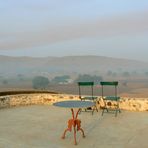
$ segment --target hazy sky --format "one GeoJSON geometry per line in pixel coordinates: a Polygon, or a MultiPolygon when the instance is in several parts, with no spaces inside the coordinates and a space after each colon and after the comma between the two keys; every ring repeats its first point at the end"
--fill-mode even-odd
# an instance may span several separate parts
{"type": "Polygon", "coordinates": [[[79,55],[96,55],[113,57],[133,59],[148,61],[148,0],[0,0],[0,55],[25,56],[56,56],[79,55]]]}

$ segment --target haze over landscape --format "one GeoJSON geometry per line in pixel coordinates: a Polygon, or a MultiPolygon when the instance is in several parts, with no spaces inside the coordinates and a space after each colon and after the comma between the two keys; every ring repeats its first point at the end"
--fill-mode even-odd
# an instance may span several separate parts
{"type": "Polygon", "coordinates": [[[59,56],[57,57],[76,55],[94,55],[111,57],[132,59],[144,61],[148,61],[147,55],[148,55],[148,0],[127,0],[121,1],[115,0],[91,1],[87,0],[77,1],[57,0],[53,1],[49,0],[25,0],[27,1],[12,0],[14,1],[6,0],[1,2],[0,9],[0,55],[17,56],[27,56],[36,57],[59,56]]]}
{"type": "MultiPolygon", "coordinates": [[[[121,84],[126,85],[127,88],[123,88],[122,94],[126,91],[135,91],[135,89],[141,89],[147,91],[148,87],[146,83],[148,82],[148,11],[148,0],[129,0],[119,1],[115,0],[93,1],[86,0],[78,1],[56,0],[55,1],[47,0],[25,0],[27,1],[12,0],[14,1],[6,0],[1,2],[0,7],[0,84],[1,90],[8,90],[13,88],[18,89],[32,89],[32,79],[37,76],[43,76],[48,78],[51,82],[55,77],[68,75],[69,79],[68,83],[69,85],[77,79],[81,75],[88,74],[92,76],[101,76],[103,80],[117,80],[121,81],[121,84]]],[[[73,87],[69,92],[65,86],[64,92],[72,93],[73,87]]],[[[54,90],[61,91],[61,88],[57,89],[59,85],[54,86],[54,90]]],[[[53,85],[48,88],[49,89],[53,89],[53,85]]]]}

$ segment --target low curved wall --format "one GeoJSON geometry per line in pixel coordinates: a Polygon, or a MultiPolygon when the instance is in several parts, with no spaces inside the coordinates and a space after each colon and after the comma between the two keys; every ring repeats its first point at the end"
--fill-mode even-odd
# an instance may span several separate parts
{"type": "Polygon", "coordinates": [[[75,99],[79,99],[78,96],[71,95],[57,94],[41,93],[39,94],[25,94],[13,95],[1,96],[0,99],[0,108],[11,107],[17,106],[30,105],[40,104],[47,105],[45,104],[50,105],[51,105],[55,102],[59,101],[75,99]]]}
{"type": "MultiPolygon", "coordinates": [[[[33,105],[37,104],[48,105],[52,105],[54,102],[66,100],[79,100],[79,97],[77,95],[61,94],[56,94],[42,93],[40,94],[22,94],[18,95],[2,96],[0,98],[0,108],[12,107],[16,106],[33,105]]],[[[121,98],[120,103],[120,108],[124,110],[137,111],[148,111],[148,98],[142,98],[138,99],[134,98],[121,98]]],[[[98,97],[98,99],[97,104],[98,108],[104,105],[100,97],[98,97]]],[[[113,103],[110,105],[114,106],[114,103],[113,103]]]]}

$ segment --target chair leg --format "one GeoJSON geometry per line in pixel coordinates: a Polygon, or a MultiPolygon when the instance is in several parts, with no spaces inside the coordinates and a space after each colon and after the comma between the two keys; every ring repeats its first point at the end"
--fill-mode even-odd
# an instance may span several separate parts
{"type": "Polygon", "coordinates": [[[119,108],[119,113],[121,113],[121,110],[119,108]]]}
{"type": "Polygon", "coordinates": [[[116,117],[118,112],[121,113],[121,111],[118,107],[118,109],[116,109],[115,117],[116,117]]]}
{"type": "Polygon", "coordinates": [[[117,106],[115,116],[116,117],[118,112],[121,113],[121,111],[119,107],[119,104],[117,104],[117,106]]]}
{"type": "Polygon", "coordinates": [[[92,116],[94,112],[94,108],[92,111],[92,116]]]}
{"type": "Polygon", "coordinates": [[[102,111],[102,117],[104,113],[104,108],[102,111]]]}
{"type": "Polygon", "coordinates": [[[96,110],[98,113],[98,108],[96,106],[96,110]]]}
{"type": "Polygon", "coordinates": [[[95,105],[92,110],[92,116],[94,112],[96,110],[98,112],[97,106],[95,105]]]}
{"type": "Polygon", "coordinates": [[[119,104],[118,102],[118,107],[119,113],[121,113],[120,106],[119,108],[119,104]]]}
{"type": "Polygon", "coordinates": [[[117,117],[118,108],[117,110],[116,108],[115,117],[117,117]]]}
{"type": "Polygon", "coordinates": [[[96,105],[96,101],[95,104],[95,108],[98,113],[98,109],[96,105]]]}
{"type": "Polygon", "coordinates": [[[106,106],[106,101],[104,101],[104,106],[102,112],[102,117],[103,115],[105,110],[107,110],[108,113],[107,104],[106,106]]]}
{"type": "Polygon", "coordinates": [[[117,112],[121,113],[121,111],[119,107],[119,102],[117,102],[117,105],[116,112],[115,116],[117,116],[117,112]]]}

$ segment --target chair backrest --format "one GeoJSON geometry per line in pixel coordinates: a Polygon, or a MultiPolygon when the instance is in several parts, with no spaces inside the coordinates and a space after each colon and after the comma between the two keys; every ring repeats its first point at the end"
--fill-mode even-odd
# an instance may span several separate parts
{"type": "Polygon", "coordinates": [[[78,82],[79,90],[79,98],[82,99],[82,98],[81,94],[82,96],[81,92],[82,94],[81,90],[82,92],[81,87],[85,87],[90,86],[91,88],[91,96],[93,99],[93,92],[94,94],[93,90],[94,82],[88,81],[86,82],[78,82]]]}
{"type": "Polygon", "coordinates": [[[117,86],[118,85],[118,81],[103,81],[99,83],[102,85],[110,85],[117,86]]]}
{"type": "Polygon", "coordinates": [[[81,86],[93,86],[94,84],[94,82],[78,82],[78,85],[81,86]]]}
{"type": "Polygon", "coordinates": [[[117,91],[118,81],[101,81],[100,84],[102,87],[102,98],[104,95],[104,86],[113,86],[115,88],[115,92],[114,93],[115,97],[117,97],[117,91]]]}

